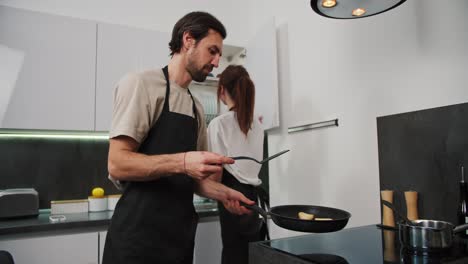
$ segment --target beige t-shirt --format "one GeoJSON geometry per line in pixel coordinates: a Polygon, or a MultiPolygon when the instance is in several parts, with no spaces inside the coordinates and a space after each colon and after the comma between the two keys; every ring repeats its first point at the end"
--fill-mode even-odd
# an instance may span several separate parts
{"type": "MultiPolygon", "coordinates": [[[[123,135],[131,137],[141,144],[146,138],[149,131],[156,122],[162,112],[166,93],[166,81],[162,69],[156,69],[135,73],[129,73],[120,80],[115,89],[114,96],[114,104],[112,122],[109,136],[112,138],[123,135]]],[[[171,80],[170,84],[169,111],[193,117],[193,102],[187,89],[179,86],[171,80]]],[[[206,126],[203,108],[200,102],[194,97],[195,102],[198,115],[199,129],[197,146],[197,150],[207,150],[207,145],[206,126]]]]}

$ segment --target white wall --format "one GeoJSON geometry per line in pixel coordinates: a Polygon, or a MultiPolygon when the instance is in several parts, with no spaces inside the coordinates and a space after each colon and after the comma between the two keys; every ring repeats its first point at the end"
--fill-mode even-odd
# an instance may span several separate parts
{"type": "MultiPolygon", "coordinates": [[[[259,26],[271,15],[276,16],[278,23],[278,40],[281,128],[270,132],[269,148],[272,153],[289,147],[292,151],[269,166],[272,204],[315,204],[342,208],[351,212],[352,216],[349,227],[380,222],[378,153],[376,123],[376,117],[386,115],[464,102],[468,102],[468,21],[466,17],[468,2],[464,0],[455,0],[444,6],[438,0],[410,0],[398,8],[377,16],[355,20],[333,20],[318,16],[309,8],[309,1],[274,1],[258,0],[249,3],[252,25],[259,26]],[[327,120],[339,117],[340,127],[287,134],[287,127],[327,120]]],[[[276,237],[294,234],[275,227],[276,237]]],[[[256,30],[254,26],[249,34],[256,30]]]]}
{"type": "MultiPolygon", "coordinates": [[[[410,0],[396,9],[374,17],[355,20],[332,20],[315,15],[306,1],[255,0],[235,1],[223,0],[186,1],[180,0],[164,2],[164,10],[160,1],[92,1],[0,0],[1,4],[112,23],[123,24],[164,31],[169,31],[178,18],[190,10],[206,10],[216,15],[228,28],[227,44],[244,45],[270,16],[275,16],[278,26],[278,53],[281,127],[270,132],[270,153],[288,148],[292,151],[270,164],[270,184],[272,205],[300,203],[338,207],[350,211],[353,215],[348,227],[377,223],[380,219],[379,212],[379,179],[376,117],[384,115],[464,102],[468,102],[468,18],[468,0],[450,0],[445,6],[436,0],[410,0]],[[340,127],[287,134],[287,127],[326,120],[339,117],[340,127]]],[[[273,226],[273,238],[294,234],[273,226]]]]}

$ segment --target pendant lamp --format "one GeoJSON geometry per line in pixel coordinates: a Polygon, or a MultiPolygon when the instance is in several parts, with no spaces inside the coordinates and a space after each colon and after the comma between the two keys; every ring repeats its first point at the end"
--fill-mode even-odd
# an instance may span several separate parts
{"type": "Polygon", "coordinates": [[[407,0],[311,0],[310,4],[313,10],[320,15],[325,17],[337,19],[353,19],[367,17],[379,14],[385,12],[394,8],[400,5],[407,0]]]}

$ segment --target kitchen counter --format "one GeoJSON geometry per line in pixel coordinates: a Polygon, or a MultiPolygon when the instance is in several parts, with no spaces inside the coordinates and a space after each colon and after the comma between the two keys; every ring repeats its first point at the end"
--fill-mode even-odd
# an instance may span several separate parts
{"type": "Polygon", "coordinates": [[[373,225],[359,227],[346,229],[339,231],[330,233],[312,234],[301,236],[251,243],[249,251],[249,262],[259,264],[298,264],[321,263],[360,264],[364,263],[368,264],[397,263],[449,263],[453,264],[458,263],[468,263],[468,239],[462,239],[456,236],[454,246],[448,251],[443,254],[433,255],[418,255],[413,252],[409,252],[400,247],[398,231],[386,230],[382,230],[373,225]],[[321,262],[317,261],[318,258],[327,258],[337,260],[328,262],[323,261],[321,262]]]}
{"type": "MultiPolygon", "coordinates": [[[[7,220],[0,220],[0,235],[14,235],[37,232],[64,231],[71,231],[77,229],[107,229],[113,214],[113,211],[94,212],[84,213],[65,214],[66,220],[62,222],[52,223],[49,218],[50,214],[50,209],[41,209],[39,215],[36,217],[11,219],[7,220]]],[[[195,204],[196,211],[198,212],[201,222],[206,218],[218,215],[217,207],[216,203],[209,202],[211,203],[203,203],[195,204]]]]}

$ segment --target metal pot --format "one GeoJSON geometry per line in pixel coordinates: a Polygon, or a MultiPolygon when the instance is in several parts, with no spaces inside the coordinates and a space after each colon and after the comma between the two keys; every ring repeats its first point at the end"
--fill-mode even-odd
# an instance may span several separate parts
{"type": "Polygon", "coordinates": [[[427,252],[443,251],[450,248],[453,242],[453,235],[468,229],[468,224],[456,226],[448,222],[432,220],[415,220],[408,223],[404,221],[398,223],[399,227],[399,235],[401,244],[405,247],[412,250],[427,252]]]}

